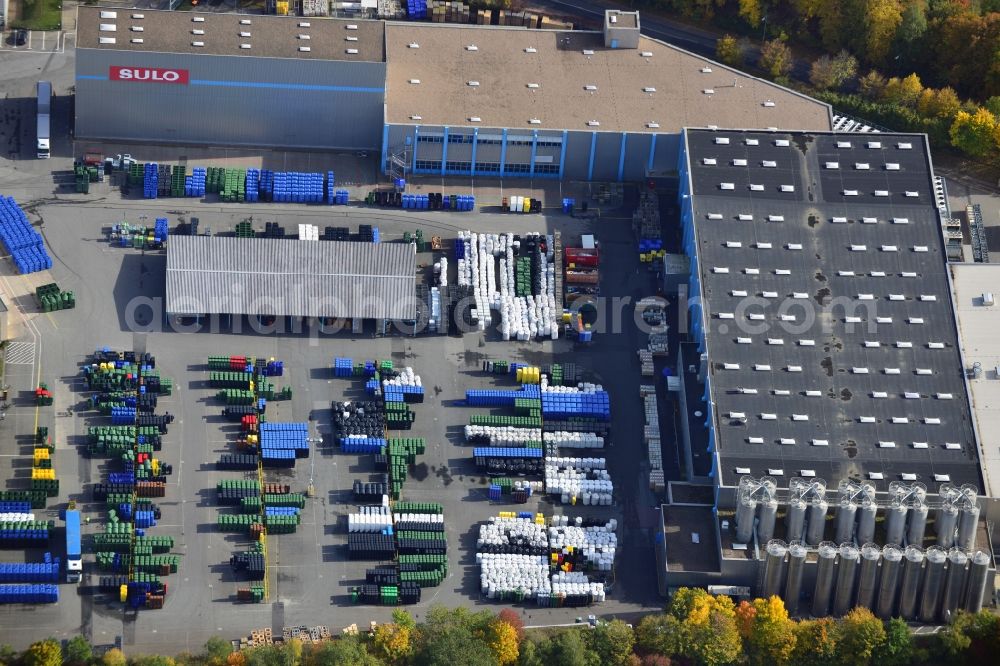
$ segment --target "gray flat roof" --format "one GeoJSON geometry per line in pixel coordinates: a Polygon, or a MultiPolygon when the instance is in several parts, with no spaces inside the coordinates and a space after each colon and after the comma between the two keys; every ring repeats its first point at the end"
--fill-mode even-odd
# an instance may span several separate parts
{"type": "Polygon", "coordinates": [[[385,38],[384,23],[380,21],[290,17],[253,14],[215,13],[82,6],[78,7],[77,32],[77,48],[153,52],[369,62],[385,62],[385,38]],[[113,43],[101,43],[101,38],[115,38],[113,43]],[[114,31],[100,29],[102,25],[115,26],[114,31]],[[192,42],[202,42],[204,46],[194,46],[192,42]],[[358,53],[348,53],[348,49],[356,49],[358,53]],[[249,44],[251,48],[241,48],[242,44],[249,44]],[[198,35],[191,31],[204,31],[198,35]]]}
{"type": "Polygon", "coordinates": [[[416,315],[415,294],[416,260],[412,244],[321,241],[304,241],[289,239],[246,239],[233,237],[171,236],[167,251],[166,286],[167,313],[174,315],[231,314],[312,317],[411,319],[416,315]]]}
{"type": "Polygon", "coordinates": [[[749,127],[824,130],[831,129],[828,105],[644,36],[637,50],[604,48],[602,33],[533,30],[505,27],[392,23],[386,24],[387,54],[387,123],[402,124],[497,127],[618,132],[678,132],[685,126],[749,127]],[[468,120],[479,116],[478,124],[468,120]]]}
{"type": "Polygon", "coordinates": [[[891,480],[920,480],[934,493],[941,482],[983,484],[961,361],[941,230],[932,187],[930,161],[922,135],[808,133],[690,130],[686,131],[702,300],[705,307],[711,387],[723,484],[734,485],[742,474],[821,477],[834,487],[843,478],[871,480],[883,491],[891,480]]]}
{"type": "Polygon", "coordinates": [[[968,381],[979,438],[979,455],[982,463],[985,485],[982,494],[992,497],[1000,496],[1000,380],[1000,348],[997,344],[997,333],[1000,329],[1000,305],[984,305],[984,295],[992,294],[995,300],[1000,294],[1000,264],[965,263],[949,265],[961,344],[965,363],[969,367],[979,362],[981,369],[980,377],[971,376],[968,381]]]}

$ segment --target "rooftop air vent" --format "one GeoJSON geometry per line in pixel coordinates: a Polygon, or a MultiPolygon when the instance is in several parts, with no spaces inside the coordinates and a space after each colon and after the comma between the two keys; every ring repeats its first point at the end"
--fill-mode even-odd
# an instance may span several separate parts
{"type": "Polygon", "coordinates": [[[359,50],[355,48],[349,48],[345,50],[346,53],[351,55],[360,53],[359,52],[359,50]]]}
{"type": "Polygon", "coordinates": [[[877,224],[877,218],[873,217],[862,217],[862,224],[877,224]]]}
{"type": "Polygon", "coordinates": [[[860,423],[875,423],[877,419],[873,416],[860,416],[858,419],[860,423]]]}
{"type": "Polygon", "coordinates": [[[784,184],[779,186],[780,192],[790,193],[795,192],[795,186],[791,184],[784,184]]]}
{"type": "Polygon", "coordinates": [[[422,116],[418,115],[411,115],[410,118],[411,120],[415,120],[417,121],[422,120],[422,116]]]}
{"type": "Polygon", "coordinates": [[[768,216],[768,221],[773,222],[783,222],[784,220],[784,216],[782,215],[777,215],[771,214],[769,215],[768,216]]]}
{"type": "Polygon", "coordinates": [[[202,41],[192,41],[191,44],[192,47],[202,47],[204,46],[204,42],[202,41]]]}
{"type": "Polygon", "coordinates": [[[205,33],[206,32],[202,29],[192,29],[190,34],[197,35],[204,35],[205,33]]]}
{"type": "Polygon", "coordinates": [[[715,137],[714,142],[715,144],[720,145],[729,145],[730,141],[728,137],[715,137]]]}
{"type": "Polygon", "coordinates": [[[134,38],[129,41],[134,44],[141,44],[145,41],[141,38],[134,38]]]}
{"type": "MultiPolygon", "coordinates": [[[[761,272],[759,268],[748,267],[744,269],[745,274],[750,275],[757,275],[761,272]]],[[[759,319],[761,320],[765,318],[763,314],[749,314],[750,319],[759,319]]]]}
{"type": "Polygon", "coordinates": [[[310,40],[311,36],[307,34],[300,34],[296,37],[300,40],[310,40]]]}
{"type": "Polygon", "coordinates": [[[586,84],[588,85],[584,85],[584,90],[591,91],[597,91],[597,86],[592,84],[586,84]]]}
{"type": "Polygon", "coordinates": [[[240,46],[241,49],[251,49],[252,47],[252,45],[248,43],[241,43],[240,46]]]}
{"type": "Polygon", "coordinates": [[[859,196],[859,191],[854,189],[847,189],[843,190],[843,196],[859,196]]]}
{"type": "Polygon", "coordinates": [[[758,146],[759,144],[759,140],[754,138],[746,138],[744,142],[746,146],[758,146]]]}
{"type": "Polygon", "coordinates": [[[587,122],[587,125],[592,127],[596,127],[600,125],[600,122],[596,120],[591,120],[587,122]]]}
{"type": "Polygon", "coordinates": [[[872,480],[883,480],[885,475],[881,472],[869,472],[869,479],[872,480]]]}
{"type": "Polygon", "coordinates": [[[525,53],[536,53],[537,49],[533,47],[526,47],[524,50],[525,53]]]}
{"type": "Polygon", "coordinates": [[[808,390],[804,392],[807,397],[821,397],[822,395],[822,391],[818,390],[808,390]]]}
{"type": "Polygon", "coordinates": [[[872,399],[884,399],[888,398],[888,393],[884,391],[872,391],[872,399]]]}
{"type": "Polygon", "coordinates": [[[811,339],[799,339],[798,342],[799,346],[815,346],[815,340],[811,339]]]}
{"type": "Polygon", "coordinates": [[[309,52],[311,51],[311,47],[305,46],[301,46],[297,48],[299,52],[309,52]]]}
{"type": "Polygon", "coordinates": [[[467,120],[470,122],[474,122],[476,123],[481,122],[481,118],[477,116],[472,116],[467,120]]]}
{"type": "Polygon", "coordinates": [[[959,450],[962,448],[960,443],[956,442],[945,442],[944,448],[948,450],[959,450]]]}
{"type": "Polygon", "coordinates": [[[117,12],[113,11],[100,11],[100,18],[105,19],[117,19],[117,12]]]}
{"type": "Polygon", "coordinates": [[[870,149],[880,149],[882,146],[881,142],[877,141],[869,141],[866,146],[870,149]]]}
{"type": "Polygon", "coordinates": [[[651,122],[647,123],[647,128],[654,129],[658,128],[660,127],[659,123],[655,122],[651,122]]]}
{"type": "Polygon", "coordinates": [[[143,32],[145,29],[141,26],[133,26],[129,29],[134,32],[143,32]]]}
{"type": "Polygon", "coordinates": [[[895,448],[896,445],[895,442],[891,441],[880,440],[878,443],[879,448],[895,448]]]}
{"type": "Polygon", "coordinates": [[[772,160],[764,160],[761,162],[761,166],[765,168],[776,168],[777,166],[777,162],[772,160]]]}
{"type": "Polygon", "coordinates": [[[240,31],[239,36],[243,38],[247,38],[251,37],[251,33],[249,32],[241,32],[240,31]]]}
{"type": "Polygon", "coordinates": [[[703,94],[707,95],[711,95],[715,93],[714,89],[708,88],[707,89],[703,89],[703,94]]]}
{"type": "Polygon", "coordinates": [[[409,79],[408,83],[415,85],[420,84],[420,80],[418,79],[409,79]]]}
{"type": "Polygon", "coordinates": [[[775,102],[771,100],[765,100],[762,104],[763,107],[771,108],[776,106],[775,102]]]}
{"type": "Polygon", "coordinates": [[[732,160],[732,166],[747,166],[748,163],[746,159],[743,159],[737,158],[732,160]]]}
{"type": "Polygon", "coordinates": [[[205,22],[205,17],[196,16],[191,18],[192,22],[197,22],[202,23],[200,22],[205,22]]]}
{"type": "Polygon", "coordinates": [[[889,195],[889,191],[887,190],[875,190],[874,195],[876,197],[888,197],[889,195]]]}
{"type": "Polygon", "coordinates": [[[827,446],[829,445],[829,441],[825,439],[812,439],[810,443],[814,446],[827,446]]]}
{"type": "Polygon", "coordinates": [[[891,417],[891,422],[894,424],[905,424],[909,423],[909,418],[904,416],[905,417],[891,417]]]}
{"type": "Polygon", "coordinates": [[[712,73],[712,68],[707,66],[704,66],[700,69],[701,73],[712,73]]]}
{"type": "Polygon", "coordinates": [[[346,27],[347,30],[358,30],[358,25],[354,24],[348,24],[346,27]]]}
{"type": "Polygon", "coordinates": [[[915,272],[909,271],[905,271],[900,274],[902,278],[915,278],[919,275],[915,272]]]}
{"type": "Polygon", "coordinates": [[[474,52],[480,50],[477,48],[479,47],[474,44],[470,44],[465,47],[466,52],[467,51],[474,52]]]}
{"type": "Polygon", "coordinates": [[[719,186],[721,190],[733,190],[736,188],[735,187],[734,183],[728,182],[722,182],[719,186]]]}
{"type": "Polygon", "coordinates": [[[911,198],[915,198],[919,197],[919,192],[917,191],[905,191],[905,197],[911,198]]]}
{"type": "Polygon", "coordinates": [[[784,389],[775,389],[772,391],[775,396],[790,396],[791,393],[790,390],[784,389]]]}
{"type": "Polygon", "coordinates": [[[653,52],[647,51],[642,51],[644,52],[640,52],[640,56],[645,58],[649,58],[653,56],[653,52]]]}
{"type": "Polygon", "coordinates": [[[536,83],[527,83],[526,86],[530,89],[536,89],[540,88],[540,84],[536,83]]]}
{"type": "Polygon", "coordinates": [[[135,13],[131,14],[131,19],[142,19],[144,18],[144,14],[140,13],[135,13]]]}
{"type": "Polygon", "coordinates": [[[116,32],[117,28],[116,24],[112,24],[102,23],[99,27],[100,32],[116,32]]]}
{"type": "Polygon", "coordinates": [[[537,118],[530,118],[528,122],[530,123],[528,124],[533,124],[538,125],[536,124],[541,124],[541,120],[537,118]]]}
{"type": "Polygon", "coordinates": [[[412,42],[408,44],[408,48],[413,49],[418,49],[420,48],[419,44],[415,42],[412,42]]]}
{"type": "Polygon", "coordinates": [[[649,93],[654,93],[656,92],[656,88],[654,87],[644,87],[642,92],[649,93]]]}
{"type": "Polygon", "coordinates": [[[351,42],[355,42],[359,41],[357,36],[346,36],[344,41],[351,42]]]}
{"type": "Polygon", "coordinates": [[[786,371],[792,373],[800,373],[804,370],[802,370],[802,366],[798,365],[789,365],[786,367],[786,371]]]}
{"type": "Polygon", "coordinates": [[[900,165],[897,163],[895,163],[890,162],[885,164],[885,169],[891,171],[896,171],[900,170],[900,165]]]}
{"type": "Polygon", "coordinates": [[[303,28],[307,28],[311,27],[311,23],[309,22],[299,22],[297,27],[303,28]]]}
{"type": "Polygon", "coordinates": [[[467,82],[467,86],[472,87],[479,87],[480,84],[479,81],[471,80],[467,82]]]}
{"type": "Polygon", "coordinates": [[[242,25],[251,25],[252,21],[249,19],[242,19],[238,22],[242,25]]]}
{"type": "Polygon", "coordinates": [[[592,56],[594,55],[594,51],[590,49],[585,49],[581,52],[586,56],[592,56]]]}
{"type": "Polygon", "coordinates": [[[825,168],[828,169],[839,169],[839,162],[833,161],[827,161],[825,164],[825,168]]]}
{"type": "Polygon", "coordinates": [[[886,273],[883,271],[876,271],[874,270],[869,272],[869,276],[872,277],[885,277],[886,273]]]}
{"type": "Polygon", "coordinates": [[[777,147],[789,147],[790,145],[790,141],[786,139],[776,139],[773,144],[777,147]]]}
{"type": "Polygon", "coordinates": [[[901,479],[905,481],[916,481],[918,476],[914,473],[901,473],[901,479]]]}
{"type": "Polygon", "coordinates": [[[708,213],[707,215],[707,219],[714,220],[719,220],[723,219],[723,215],[720,213],[708,213]]]}
{"type": "Polygon", "coordinates": [[[897,148],[901,150],[908,150],[912,149],[912,144],[908,142],[901,142],[897,144],[897,148]]]}
{"type": "Polygon", "coordinates": [[[116,44],[116,37],[108,37],[102,36],[98,39],[100,44],[116,44]]]}
{"type": "Polygon", "coordinates": [[[751,191],[764,191],[764,188],[765,189],[763,184],[754,184],[752,183],[748,186],[751,191]]]}

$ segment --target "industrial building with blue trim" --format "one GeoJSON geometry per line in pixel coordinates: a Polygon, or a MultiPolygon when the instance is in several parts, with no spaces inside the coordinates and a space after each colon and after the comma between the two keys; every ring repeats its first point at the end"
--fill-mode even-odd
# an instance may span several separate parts
{"type": "Polygon", "coordinates": [[[736,126],[830,130],[831,112],[827,104],[641,35],[638,13],[608,11],[603,32],[538,30],[504,27],[97,8],[80,6],[78,16],[75,127],[76,138],[144,143],[319,150],[364,150],[380,155],[382,171],[425,175],[561,179],[580,181],[632,181],[676,170],[683,126],[736,126]]]}

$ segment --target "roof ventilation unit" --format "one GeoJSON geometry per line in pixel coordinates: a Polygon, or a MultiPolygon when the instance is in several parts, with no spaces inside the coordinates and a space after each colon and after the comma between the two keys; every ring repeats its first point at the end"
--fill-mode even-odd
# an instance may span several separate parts
{"type": "Polygon", "coordinates": [[[713,95],[715,91],[713,90],[715,89],[707,88],[703,90],[703,94],[708,95],[713,95]]]}
{"type": "Polygon", "coordinates": [[[779,186],[780,192],[791,193],[795,192],[795,186],[791,184],[784,184],[779,186]]]}
{"type": "Polygon", "coordinates": [[[893,217],[892,219],[892,223],[895,224],[909,224],[909,222],[908,218],[902,217],[893,217]]]}
{"type": "Polygon", "coordinates": [[[717,162],[716,158],[712,158],[706,157],[702,159],[703,166],[704,165],[709,166],[713,166],[717,164],[717,162]]]}
{"type": "Polygon", "coordinates": [[[829,440],[823,439],[812,439],[810,443],[814,446],[828,446],[829,444],[829,440]]]}
{"type": "Polygon", "coordinates": [[[346,54],[352,54],[350,55],[358,54],[359,50],[355,48],[349,48],[345,50],[346,54]]]}
{"type": "Polygon", "coordinates": [[[117,19],[117,12],[113,11],[100,11],[100,18],[105,19],[117,19]]]}
{"type": "Polygon", "coordinates": [[[790,396],[791,394],[790,390],[786,389],[775,389],[772,391],[775,396],[790,396]]]}
{"type": "Polygon", "coordinates": [[[763,184],[755,184],[751,183],[750,185],[749,183],[749,190],[752,191],[764,191],[765,188],[763,184]]]}
{"type": "Polygon", "coordinates": [[[134,38],[129,41],[134,44],[141,44],[145,41],[141,38],[134,38]]]}
{"type": "Polygon", "coordinates": [[[748,160],[744,159],[737,158],[732,160],[732,166],[747,166],[747,161],[748,160]]]}
{"type": "Polygon", "coordinates": [[[192,22],[205,22],[205,18],[203,17],[196,16],[191,18],[192,22]]]}
{"type": "Polygon", "coordinates": [[[896,171],[900,170],[900,165],[897,163],[891,163],[891,162],[885,164],[885,169],[891,171],[896,171]]]}
{"type": "Polygon", "coordinates": [[[777,147],[789,147],[791,142],[787,139],[775,139],[774,144],[777,147]]]}
{"type": "Polygon", "coordinates": [[[888,197],[889,195],[889,191],[887,190],[875,190],[874,192],[874,196],[877,197],[888,197]]]}
{"type": "Polygon", "coordinates": [[[422,120],[422,116],[418,115],[411,115],[410,118],[411,120],[415,120],[417,121],[422,120]]]}
{"type": "Polygon", "coordinates": [[[132,19],[142,19],[144,18],[144,14],[138,13],[134,13],[130,15],[132,19]]]}
{"type": "Polygon", "coordinates": [[[420,79],[409,79],[408,83],[415,85],[420,84],[420,79]]]}
{"type": "Polygon", "coordinates": [[[649,93],[654,93],[656,92],[656,88],[654,87],[644,87],[642,92],[649,93]]]}
{"type": "Polygon", "coordinates": [[[910,198],[915,198],[919,197],[919,192],[915,191],[905,191],[904,196],[910,198]]]}
{"type": "Polygon", "coordinates": [[[248,43],[241,43],[240,46],[241,49],[251,49],[252,47],[252,45],[248,43]]]}
{"type": "Polygon", "coordinates": [[[98,38],[100,44],[116,44],[116,37],[108,37],[102,36],[98,38]]]}
{"type": "Polygon", "coordinates": [[[956,442],[946,442],[944,446],[946,450],[960,450],[962,447],[960,443],[956,442]]]}
{"type": "Polygon", "coordinates": [[[825,163],[825,168],[828,169],[839,169],[839,162],[833,161],[829,161],[825,163]]]}
{"type": "Polygon", "coordinates": [[[901,142],[897,144],[897,148],[901,150],[908,150],[912,149],[912,144],[908,142],[901,142]]]}
{"type": "Polygon", "coordinates": [[[645,58],[649,58],[653,56],[653,52],[647,51],[642,51],[644,52],[640,52],[640,56],[645,58]]]}
{"type": "Polygon", "coordinates": [[[252,21],[249,19],[242,19],[238,22],[242,25],[251,25],[252,21]]]}
{"type": "Polygon", "coordinates": [[[191,34],[196,35],[204,35],[205,31],[202,29],[193,29],[192,31],[191,29],[191,34]]]}
{"type": "Polygon", "coordinates": [[[848,220],[846,216],[836,216],[832,217],[831,222],[837,224],[846,224],[848,220]]]}
{"type": "Polygon", "coordinates": [[[344,41],[351,42],[355,42],[359,41],[357,36],[346,36],[344,41]]]}
{"type": "Polygon", "coordinates": [[[141,26],[133,26],[129,29],[134,32],[143,32],[145,29],[141,26]]]}
{"type": "Polygon", "coordinates": [[[584,90],[589,91],[597,91],[597,86],[592,84],[586,84],[588,85],[584,85],[584,90]]]}
{"type": "Polygon", "coordinates": [[[358,26],[355,24],[348,24],[345,29],[350,30],[358,30],[358,26]]]}
{"type": "Polygon", "coordinates": [[[838,148],[847,149],[851,148],[853,146],[852,145],[850,141],[837,141],[836,144],[838,148]]]}
{"type": "Polygon", "coordinates": [[[648,123],[647,124],[647,128],[655,129],[660,127],[659,123],[655,122],[650,122],[648,123]]]}
{"type": "Polygon", "coordinates": [[[863,225],[864,224],[877,224],[878,221],[876,217],[862,217],[861,221],[863,225]]]}
{"type": "Polygon", "coordinates": [[[924,376],[933,375],[933,370],[928,368],[915,368],[915,374],[924,376]]]}
{"type": "Polygon", "coordinates": [[[191,46],[196,47],[203,47],[205,42],[201,41],[193,41],[192,43],[191,41],[191,46]]]}
{"type": "Polygon", "coordinates": [[[99,27],[100,32],[116,32],[117,28],[116,24],[112,24],[102,23],[99,27]]]}
{"type": "Polygon", "coordinates": [[[591,120],[587,122],[588,127],[589,126],[594,127],[600,126],[600,122],[596,120],[591,120]]]}
{"type": "Polygon", "coordinates": [[[776,106],[775,102],[771,100],[765,100],[762,104],[763,107],[772,108],[776,106]]]}
{"type": "Polygon", "coordinates": [[[299,22],[297,27],[303,28],[307,28],[311,27],[311,23],[309,22],[299,22]]]}
{"type": "Polygon", "coordinates": [[[525,53],[529,53],[529,54],[533,53],[537,53],[537,49],[534,47],[526,47],[524,50],[525,53]]]}
{"type": "Polygon", "coordinates": [[[866,146],[870,149],[880,149],[882,146],[881,142],[875,141],[869,141],[866,146]]]}
{"type": "Polygon", "coordinates": [[[477,116],[472,116],[467,120],[470,122],[474,122],[476,123],[481,122],[481,118],[477,116]]]}
{"type": "Polygon", "coordinates": [[[238,35],[242,38],[247,38],[251,37],[251,33],[249,32],[241,31],[238,35]]]}
{"type": "Polygon", "coordinates": [[[720,145],[729,145],[730,141],[728,137],[715,137],[714,142],[715,144],[720,145]]]}
{"type": "Polygon", "coordinates": [[[772,215],[768,215],[768,221],[773,222],[783,222],[784,220],[784,216],[782,215],[778,215],[770,214],[772,215]]]}
{"type": "Polygon", "coordinates": [[[311,36],[307,34],[299,34],[298,36],[297,34],[297,39],[302,40],[310,40],[311,36]]]}
{"type": "Polygon", "coordinates": [[[738,214],[737,219],[741,221],[752,221],[753,219],[753,215],[751,214],[745,213],[742,213],[738,214]]]}
{"type": "Polygon", "coordinates": [[[736,188],[735,187],[734,183],[726,182],[722,182],[719,186],[721,190],[733,190],[736,188]]]}
{"type": "Polygon", "coordinates": [[[536,89],[540,88],[540,84],[536,83],[528,83],[527,82],[526,87],[530,89],[536,89]]]}
{"type": "Polygon", "coordinates": [[[467,82],[467,86],[472,87],[479,87],[480,84],[479,81],[471,80],[467,82]]]}
{"type": "Polygon", "coordinates": [[[755,138],[746,138],[744,142],[746,146],[758,146],[759,144],[759,140],[755,138]]]}
{"type": "Polygon", "coordinates": [[[541,124],[541,120],[537,118],[530,118],[528,122],[530,123],[528,124],[541,124]]]}
{"type": "Polygon", "coordinates": [[[806,390],[804,394],[808,397],[821,397],[822,395],[822,391],[818,390],[806,390]]]}
{"type": "Polygon", "coordinates": [[[473,44],[472,44],[465,46],[465,50],[470,52],[474,52],[479,50],[477,45],[473,44]]]}
{"type": "Polygon", "coordinates": [[[798,342],[799,346],[815,346],[815,340],[811,339],[799,339],[798,342]]]}
{"type": "Polygon", "coordinates": [[[786,371],[788,372],[797,373],[801,373],[802,371],[802,366],[798,365],[790,365],[786,367],[786,371]]]}
{"type": "Polygon", "coordinates": [[[704,66],[700,69],[701,73],[712,73],[712,68],[707,66],[704,66]]]}
{"type": "Polygon", "coordinates": [[[775,168],[777,167],[777,163],[776,161],[768,160],[764,160],[761,162],[761,166],[767,168],[775,168]]]}
{"type": "Polygon", "coordinates": [[[594,55],[594,51],[590,49],[585,49],[581,52],[586,56],[592,56],[594,55]]]}
{"type": "Polygon", "coordinates": [[[719,220],[723,219],[723,215],[720,213],[708,213],[707,215],[707,219],[714,220],[719,220]]]}

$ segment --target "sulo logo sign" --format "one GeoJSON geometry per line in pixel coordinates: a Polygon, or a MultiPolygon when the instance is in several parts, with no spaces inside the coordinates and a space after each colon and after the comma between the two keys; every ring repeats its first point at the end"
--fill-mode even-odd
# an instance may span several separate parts
{"type": "Polygon", "coordinates": [[[130,67],[110,66],[110,79],[114,81],[139,82],[145,82],[167,84],[176,84],[187,85],[189,81],[189,72],[185,69],[173,69],[138,67],[130,67]]]}

